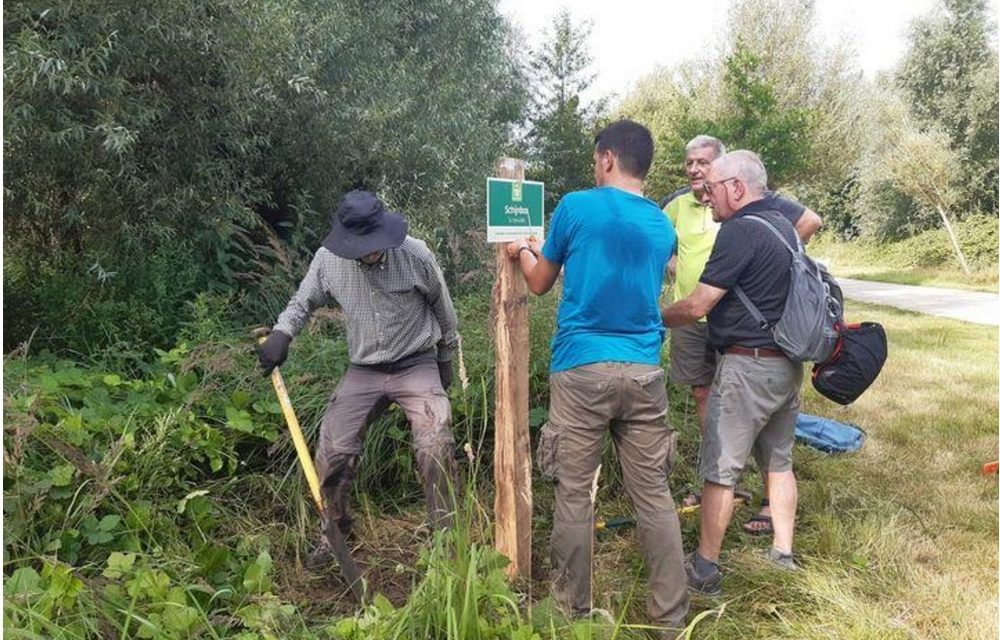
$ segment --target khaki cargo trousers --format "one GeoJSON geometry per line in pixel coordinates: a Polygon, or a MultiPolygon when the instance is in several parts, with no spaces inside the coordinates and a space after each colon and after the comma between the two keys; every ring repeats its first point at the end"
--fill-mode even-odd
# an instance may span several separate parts
{"type": "Polygon", "coordinates": [[[605,432],[609,429],[624,472],[624,483],[637,512],[638,535],[649,579],[648,615],[654,623],[681,628],[689,605],[679,522],[668,483],[675,437],[667,422],[667,398],[663,371],[659,366],[608,362],[584,366],[551,374],[549,422],[542,428],[537,453],[541,473],[555,483],[555,513],[551,538],[552,586],[555,599],[573,614],[586,614],[593,607],[591,590],[594,525],[593,482],[599,465],[605,432]]]}
{"type": "Polygon", "coordinates": [[[393,402],[399,405],[407,416],[412,433],[416,464],[423,485],[430,523],[433,527],[451,526],[455,506],[452,497],[458,489],[454,442],[451,430],[451,409],[447,392],[442,388],[437,363],[431,360],[395,371],[380,372],[352,365],[344,375],[329,402],[321,424],[315,462],[329,516],[336,521],[344,535],[350,534],[353,520],[350,509],[350,493],[353,480],[359,468],[365,431],[393,402]]]}

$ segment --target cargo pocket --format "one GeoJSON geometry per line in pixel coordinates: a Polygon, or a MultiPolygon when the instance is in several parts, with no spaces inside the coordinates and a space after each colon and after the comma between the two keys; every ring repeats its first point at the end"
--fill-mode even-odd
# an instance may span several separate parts
{"type": "Polygon", "coordinates": [[[554,482],[558,482],[559,468],[558,457],[559,433],[559,429],[549,423],[545,423],[541,428],[539,442],[537,447],[536,456],[537,464],[540,472],[543,477],[554,482]]]}
{"type": "Polygon", "coordinates": [[[676,461],[677,449],[677,435],[676,431],[670,430],[669,434],[665,441],[665,446],[666,450],[664,460],[666,475],[669,477],[676,461]]]}

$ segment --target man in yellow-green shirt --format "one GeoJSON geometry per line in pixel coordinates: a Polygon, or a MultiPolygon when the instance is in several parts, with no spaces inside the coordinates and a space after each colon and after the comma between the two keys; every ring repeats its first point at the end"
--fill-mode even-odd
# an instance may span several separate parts
{"type": "MultiPolygon", "coordinates": [[[[674,225],[677,236],[677,252],[668,265],[674,277],[673,301],[678,301],[690,295],[697,285],[713,248],[720,224],[713,220],[712,211],[705,200],[704,182],[710,163],[725,153],[725,146],[719,139],[706,135],[698,135],[685,146],[684,170],[690,185],[672,194],[661,202],[661,206],[674,225]]],[[[716,368],[716,354],[707,346],[705,318],[695,324],[670,329],[670,378],[675,384],[691,386],[700,423],[704,429],[709,392],[716,368]]],[[[817,214],[798,203],[766,190],[764,200],[769,209],[777,211],[789,220],[804,243],[823,225],[817,214]]],[[[770,529],[770,518],[766,502],[761,512],[746,530],[751,533],[767,533],[770,529]]]]}

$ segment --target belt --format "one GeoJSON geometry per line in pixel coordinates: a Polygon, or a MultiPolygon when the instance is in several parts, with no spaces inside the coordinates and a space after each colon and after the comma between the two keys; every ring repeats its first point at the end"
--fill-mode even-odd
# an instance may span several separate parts
{"type": "Polygon", "coordinates": [[[724,353],[738,355],[751,356],[756,358],[761,357],[778,357],[787,358],[786,354],[780,350],[765,348],[748,348],[735,345],[724,348],[724,353]]]}
{"type": "Polygon", "coordinates": [[[436,361],[435,350],[434,348],[414,353],[392,362],[371,364],[359,364],[351,363],[351,366],[379,373],[395,373],[412,367],[416,365],[436,361]]]}

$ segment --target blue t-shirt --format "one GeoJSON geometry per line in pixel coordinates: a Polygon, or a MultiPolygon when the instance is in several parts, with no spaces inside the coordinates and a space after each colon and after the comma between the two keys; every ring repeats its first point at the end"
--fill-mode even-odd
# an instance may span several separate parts
{"type": "Polygon", "coordinates": [[[666,266],[677,240],[672,224],[652,200],[612,187],[600,187],[571,193],[562,198],[552,217],[542,253],[547,260],[564,266],[563,292],[557,318],[557,329],[552,341],[551,372],[557,372],[597,362],[608,361],[659,365],[661,347],[665,332],[660,313],[659,301],[666,266]]]}

